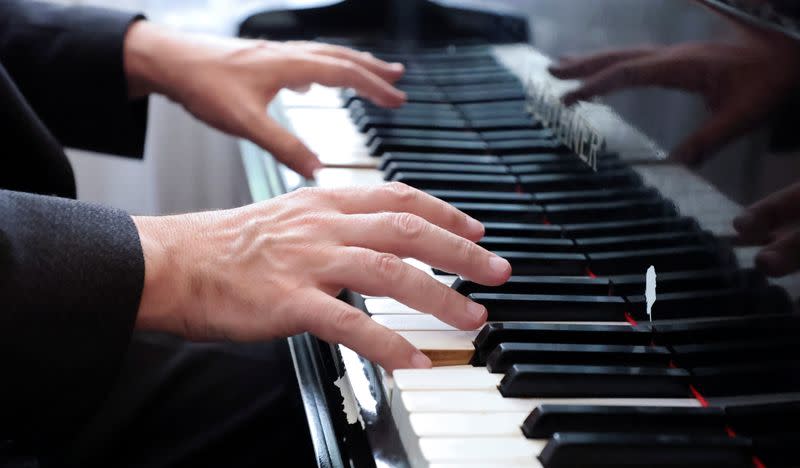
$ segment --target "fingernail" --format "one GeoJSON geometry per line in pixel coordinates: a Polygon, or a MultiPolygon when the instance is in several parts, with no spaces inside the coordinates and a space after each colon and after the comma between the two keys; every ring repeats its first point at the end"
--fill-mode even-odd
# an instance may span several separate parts
{"type": "Polygon", "coordinates": [[[748,213],[744,213],[734,218],[733,224],[736,229],[741,232],[751,232],[756,230],[757,226],[755,218],[752,214],[748,213]]]}
{"type": "Polygon", "coordinates": [[[479,221],[471,217],[467,216],[467,222],[469,230],[478,233],[483,233],[485,229],[482,223],[479,221]]]}
{"type": "Polygon", "coordinates": [[[485,322],[486,318],[487,311],[484,306],[475,302],[470,301],[467,306],[467,314],[471,316],[475,321],[479,323],[479,326],[485,322]]]}
{"type": "Polygon", "coordinates": [[[398,71],[403,71],[405,68],[403,64],[398,62],[394,62],[396,63],[391,63],[390,66],[393,70],[398,71]]]}
{"type": "Polygon", "coordinates": [[[432,368],[432,361],[424,354],[420,351],[416,351],[414,355],[412,356],[411,360],[411,364],[413,368],[432,368]]]}
{"type": "Polygon", "coordinates": [[[765,273],[772,276],[784,274],[782,273],[787,270],[786,259],[777,252],[770,250],[763,250],[756,256],[756,266],[765,273]]]}
{"type": "Polygon", "coordinates": [[[498,276],[504,276],[508,274],[511,268],[510,263],[502,257],[496,256],[492,256],[489,261],[489,267],[492,272],[498,276]]]}

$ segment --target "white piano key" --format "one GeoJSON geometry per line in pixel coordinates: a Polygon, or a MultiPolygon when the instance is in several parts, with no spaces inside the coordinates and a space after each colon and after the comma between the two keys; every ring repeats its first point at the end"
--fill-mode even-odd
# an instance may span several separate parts
{"type": "Polygon", "coordinates": [[[317,187],[330,188],[338,188],[358,186],[365,187],[379,185],[385,183],[382,176],[381,172],[373,169],[355,169],[333,168],[322,168],[315,175],[315,179],[317,187]]]}
{"type": "Polygon", "coordinates": [[[442,390],[487,390],[496,388],[503,376],[502,374],[491,374],[485,368],[468,366],[453,366],[430,369],[401,369],[395,370],[393,375],[396,389],[401,391],[442,390]]]}
{"type": "Polygon", "coordinates": [[[343,104],[341,97],[341,88],[335,88],[327,87],[316,84],[312,84],[309,90],[303,93],[293,91],[288,89],[284,89],[279,92],[278,100],[282,106],[286,108],[303,107],[308,107],[317,109],[322,108],[331,108],[338,109],[342,108],[343,104]]]}
{"type": "Polygon", "coordinates": [[[474,353],[473,342],[479,331],[396,331],[402,336],[431,359],[434,366],[442,366],[465,365],[469,363],[474,353]]]}
{"type": "Polygon", "coordinates": [[[394,331],[454,331],[458,329],[443,322],[434,316],[419,313],[415,315],[378,315],[371,317],[378,323],[394,331]]]}
{"type": "Polygon", "coordinates": [[[409,416],[411,428],[418,437],[475,437],[482,436],[501,437],[505,436],[512,437],[520,435],[520,427],[530,412],[517,412],[491,413],[486,412],[478,413],[426,413],[413,414],[409,416]]]}
{"type": "Polygon", "coordinates": [[[366,136],[358,131],[351,121],[347,110],[342,108],[287,108],[285,112],[286,121],[292,132],[306,144],[318,157],[325,166],[330,167],[374,168],[379,164],[379,158],[370,156],[368,152],[366,136]]]}
{"type": "Polygon", "coordinates": [[[403,304],[391,298],[369,298],[364,300],[365,306],[368,312],[373,315],[409,315],[422,314],[422,313],[403,304]]]}
{"type": "Polygon", "coordinates": [[[461,413],[472,412],[513,412],[524,411],[529,412],[541,404],[567,404],[629,406],[667,406],[696,407],[701,406],[696,399],[686,398],[659,399],[637,398],[547,398],[542,399],[526,398],[504,398],[495,387],[491,389],[473,390],[397,391],[392,397],[402,399],[402,404],[410,413],[443,412],[461,413]]]}
{"type": "Polygon", "coordinates": [[[423,438],[419,440],[420,451],[425,460],[429,463],[472,461],[490,461],[502,467],[505,463],[530,463],[530,466],[541,466],[536,458],[546,445],[546,441],[528,439],[520,437],[491,437],[469,438],[423,438]]]}

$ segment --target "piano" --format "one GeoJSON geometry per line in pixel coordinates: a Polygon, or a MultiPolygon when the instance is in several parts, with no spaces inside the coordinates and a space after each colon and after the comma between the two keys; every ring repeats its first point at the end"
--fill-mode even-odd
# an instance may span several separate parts
{"type": "MultiPolygon", "coordinates": [[[[442,468],[615,466],[710,467],[800,467],[798,417],[800,413],[800,316],[795,312],[796,278],[776,284],[751,268],[755,248],[735,245],[731,220],[742,208],[687,168],[669,162],[657,144],[601,102],[583,103],[572,111],[558,110],[552,98],[575,84],[554,79],[545,71],[550,59],[531,45],[525,18],[416,1],[351,1],[320,8],[260,13],[241,23],[241,36],[334,41],[367,50],[382,58],[405,62],[408,71],[398,85],[409,94],[409,104],[398,110],[379,109],[349,91],[314,87],[307,93],[282,92],[271,110],[312,148],[326,165],[315,182],[324,187],[404,182],[449,202],[485,223],[487,236],[479,243],[511,261],[514,275],[505,286],[484,287],[408,258],[408,262],[488,307],[489,323],[478,331],[461,331],[390,299],[345,292],[342,297],[423,350],[435,362],[432,370],[399,370],[390,375],[345,347],[302,334],[289,340],[319,466],[442,468]],[[652,264],[657,271],[657,299],[649,317],[645,296],[645,270],[652,264]],[[420,27],[399,28],[401,18],[420,27]]],[[[255,200],[299,187],[303,181],[245,142],[242,154],[255,200]]]]}

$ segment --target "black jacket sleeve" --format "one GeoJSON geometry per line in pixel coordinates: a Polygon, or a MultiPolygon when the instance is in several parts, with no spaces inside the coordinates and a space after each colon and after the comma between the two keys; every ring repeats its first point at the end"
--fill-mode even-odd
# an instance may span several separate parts
{"type": "Polygon", "coordinates": [[[146,124],[147,99],[129,100],[123,61],[124,37],[131,23],[141,17],[132,14],[89,7],[67,7],[25,0],[0,0],[0,60],[33,108],[46,125],[64,145],[96,151],[138,157],[142,154],[146,124]]]}
{"type": "Polygon", "coordinates": [[[144,260],[138,233],[130,216],[118,210],[65,199],[0,190],[0,442],[6,437],[51,446],[80,427],[103,398],[113,383],[130,341],[144,281],[144,260]]]}

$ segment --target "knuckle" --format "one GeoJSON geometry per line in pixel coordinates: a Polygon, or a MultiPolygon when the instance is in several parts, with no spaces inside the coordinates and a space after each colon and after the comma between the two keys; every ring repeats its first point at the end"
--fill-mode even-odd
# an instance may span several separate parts
{"type": "Polygon", "coordinates": [[[400,275],[400,273],[403,267],[403,263],[401,259],[393,254],[385,253],[378,253],[373,260],[375,269],[379,275],[385,278],[395,278],[400,275]]]}
{"type": "Polygon", "coordinates": [[[401,203],[412,203],[418,198],[418,192],[410,186],[400,182],[391,182],[382,186],[385,191],[392,197],[401,203]]]}
{"type": "Polygon", "coordinates": [[[336,330],[338,336],[351,333],[359,328],[358,325],[365,316],[361,312],[347,308],[340,308],[333,311],[331,319],[334,330],[336,330]]]}
{"type": "Polygon", "coordinates": [[[399,234],[408,239],[417,239],[422,235],[426,228],[426,222],[421,218],[410,213],[400,213],[392,215],[392,220],[395,229],[399,234]]]}

